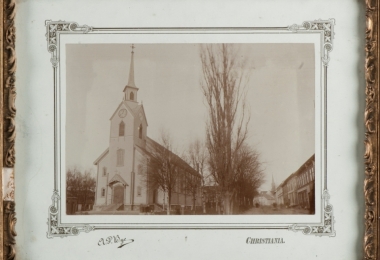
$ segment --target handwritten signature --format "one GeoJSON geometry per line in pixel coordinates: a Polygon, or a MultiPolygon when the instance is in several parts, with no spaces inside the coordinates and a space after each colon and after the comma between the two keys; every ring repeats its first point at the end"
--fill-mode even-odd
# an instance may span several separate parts
{"type": "Polygon", "coordinates": [[[123,238],[121,239],[118,234],[117,236],[110,236],[106,238],[105,239],[101,238],[98,243],[98,246],[101,246],[113,244],[118,244],[120,245],[116,248],[121,248],[126,245],[131,243],[134,242],[134,239],[129,239],[123,238]]]}

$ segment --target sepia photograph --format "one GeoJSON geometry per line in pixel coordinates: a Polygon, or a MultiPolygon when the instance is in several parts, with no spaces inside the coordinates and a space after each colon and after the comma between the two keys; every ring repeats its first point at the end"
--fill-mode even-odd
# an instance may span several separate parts
{"type": "Polygon", "coordinates": [[[237,3],[225,1],[216,6],[214,2],[152,1],[77,1],[75,6],[67,2],[5,0],[3,7],[3,190],[4,258],[31,259],[103,259],[132,257],[139,259],[194,259],[199,258],[232,259],[250,256],[261,259],[372,259],[378,256],[378,157],[379,101],[378,66],[379,6],[372,1],[337,0],[285,1],[241,1],[237,3]]]}
{"type": "Polygon", "coordinates": [[[316,206],[315,162],[316,128],[315,104],[316,94],[316,51],[313,43],[232,43],[104,44],[65,44],[66,58],[65,163],[66,215],[314,215],[316,206]]]}

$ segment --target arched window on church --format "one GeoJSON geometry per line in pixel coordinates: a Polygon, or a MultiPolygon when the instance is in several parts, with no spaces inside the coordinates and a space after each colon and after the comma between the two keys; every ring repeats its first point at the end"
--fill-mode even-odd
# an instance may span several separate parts
{"type": "Polygon", "coordinates": [[[124,136],[125,129],[125,125],[123,121],[121,121],[119,125],[119,136],[124,136]]]}
{"type": "Polygon", "coordinates": [[[130,92],[130,100],[134,100],[134,93],[132,92],[130,92]]]}
{"type": "Polygon", "coordinates": [[[143,128],[142,124],[140,124],[139,129],[139,138],[142,139],[143,128]]]}

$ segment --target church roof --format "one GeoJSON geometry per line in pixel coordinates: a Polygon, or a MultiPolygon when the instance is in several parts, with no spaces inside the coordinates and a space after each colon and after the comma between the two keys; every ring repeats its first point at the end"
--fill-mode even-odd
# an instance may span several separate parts
{"type": "Polygon", "coordinates": [[[115,174],[111,179],[108,184],[108,185],[112,185],[118,182],[122,183],[125,186],[129,186],[125,181],[119,174],[115,174]]]}
{"type": "Polygon", "coordinates": [[[109,150],[109,148],[108,148],[94,161],[94,165],[97,165],[99,162],[101,160],[108,154],[109,150]]]}
{"type": "MultiPolygon", "coordinates": [[[[151,151],[154,146],[159,148],[160,149],[167,149],[152,139],[147,136],[146,139],[146,149],[138,145],[134,145],[138,148],[144,153],[149,156],[153,156],[152,155],[151,151]]],[[[176,159],[176,161],[179,167],[187,172],[197,176],[199,176],[201,175],[186,162],[181,158],[177,155],[175,153],[171,152],[171,153],[176,159]]]]}

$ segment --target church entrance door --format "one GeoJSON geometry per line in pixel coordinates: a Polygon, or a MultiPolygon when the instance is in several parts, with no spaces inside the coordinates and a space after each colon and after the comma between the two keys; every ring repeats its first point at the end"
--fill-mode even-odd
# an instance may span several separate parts
{"type": "Polygon", "coordinates": [[[124,203],[124,187],[121,185],[115,185],[113,191],[113,204],[119,204],[124,203]]]}

